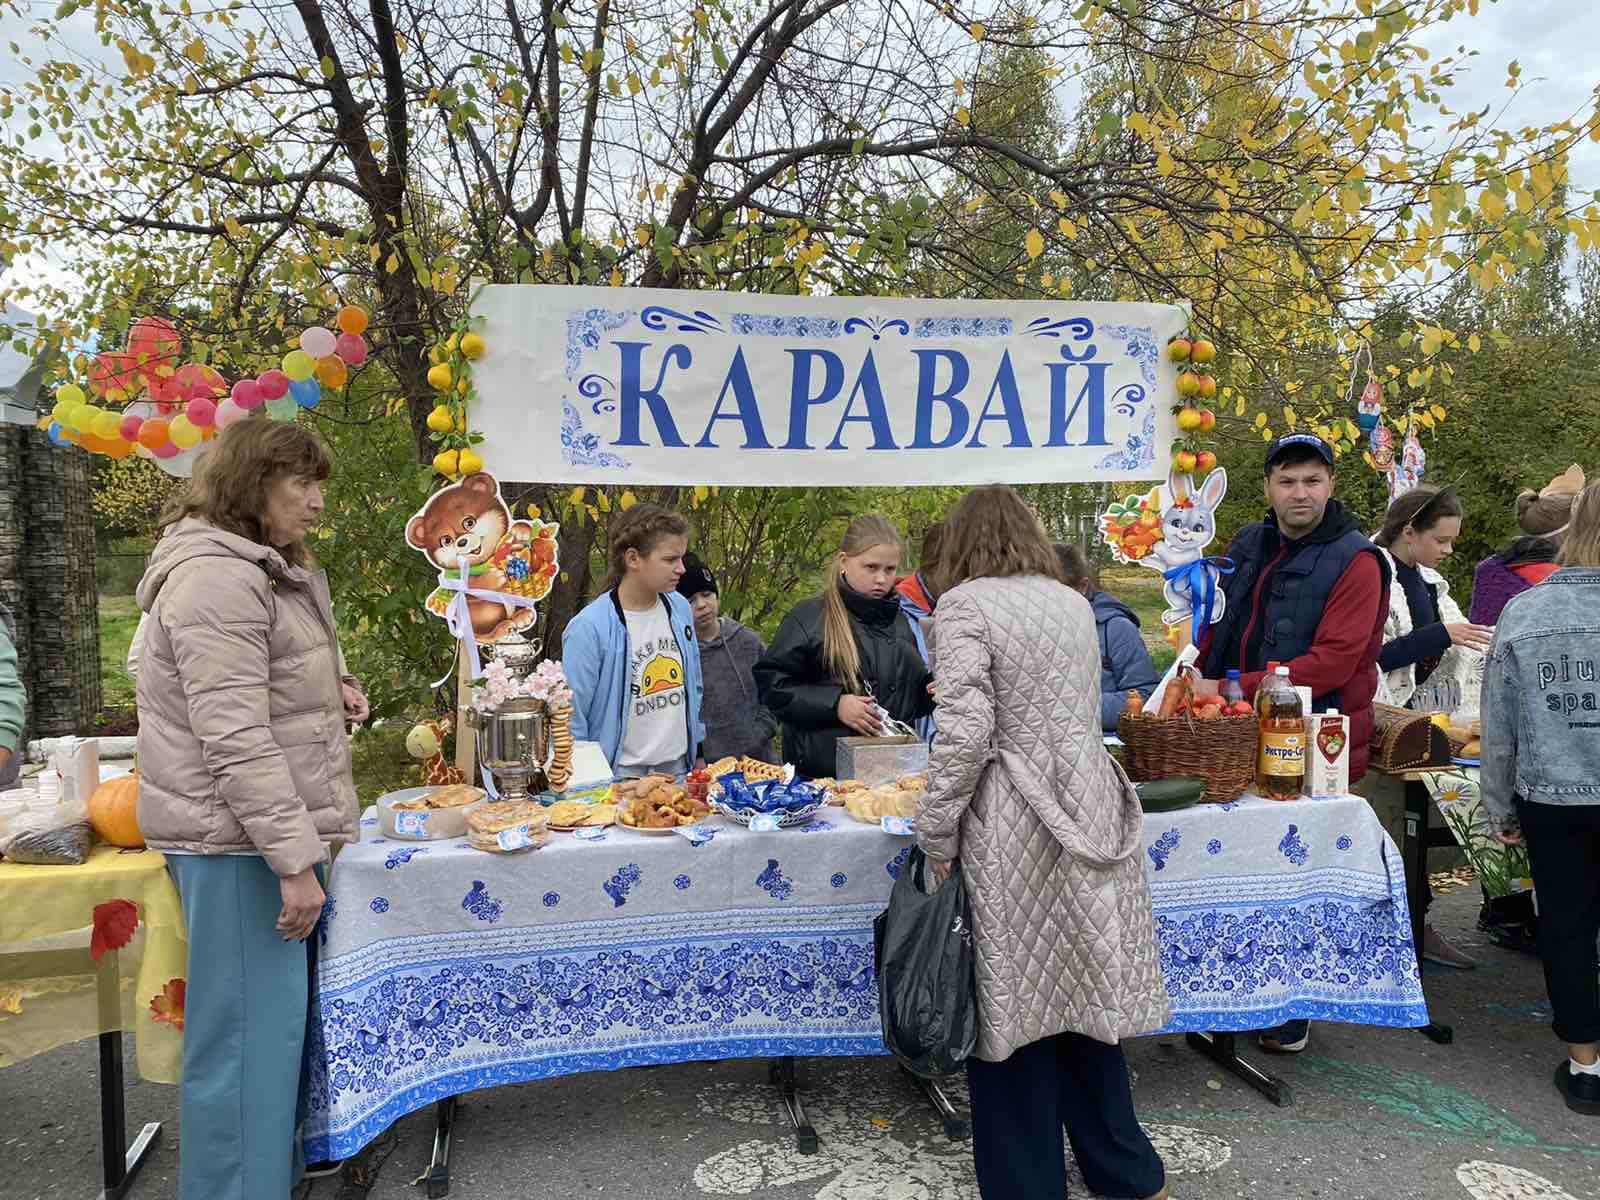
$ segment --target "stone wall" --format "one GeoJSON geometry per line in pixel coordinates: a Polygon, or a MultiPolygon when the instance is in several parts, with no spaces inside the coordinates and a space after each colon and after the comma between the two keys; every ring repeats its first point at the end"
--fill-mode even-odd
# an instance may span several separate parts
{"type": "Polygon", "coordinates": [[[54,448],[42,432],[26,426],[0,425],[0,599],[13,611],[18,627],[19,671],[29,698],[27,737],[59,736],[88,731],[102,707],[97,599],[95,580],[95,542],[89,483],[89,455],[76,447],[54,448]]]}

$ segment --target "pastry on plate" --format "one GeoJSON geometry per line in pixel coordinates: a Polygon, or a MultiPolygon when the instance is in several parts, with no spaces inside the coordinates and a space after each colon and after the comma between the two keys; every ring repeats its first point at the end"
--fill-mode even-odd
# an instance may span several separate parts
{"type": "Polygon", "coordinates": [[[714,779],[733,772],[739,769],[740,759],[735,756],[726,756],[710,764],[707,768],[708,773],[714,779]]]}
{"type": "Polygon", "coordinates": [[[390,806],[391,810],[398,811],[424,811],[430,807],[426,796],[416,796],[393,801],[390,806]]]}
{"type": "Polygon", "coordinates": [[[922,791],[927,789],[928,783],[928,776],[926,772],[922,772],[900,776],[895,782],[897,787],[904,791],[922,791]]]}
{"type": "Polygon", "coordinates": [[[504,853],[544,845],[549,822],[545,807],[531,800],[517,801],[500,801],[477,808],[467,814],[468,844],[473,848],[490,852],[504,853]],[[521,845],[501,841],[501,834],[521,829],[528,835],[521,845]]]}
{"type": "Polygon", "coordinates": [[[484,790],[465,784],[456,784],[437,789],[426,796],[427,807],[438,809],[443,809],[463,807],[483,799],[486,794],[484,790]]]}
{"type": "Polygon", "coordinates": [[[753,783],[780,780],[783,774],[783,767],[767,763],[747,757],[742,757],[739,761],[737,769],[743,773],[747,781],[753,783]]]}

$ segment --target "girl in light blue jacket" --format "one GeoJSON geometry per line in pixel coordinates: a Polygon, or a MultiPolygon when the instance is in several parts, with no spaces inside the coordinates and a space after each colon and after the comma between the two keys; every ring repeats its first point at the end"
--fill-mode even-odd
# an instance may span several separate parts
{"type": "Polygon", "coordinates": [[[698,763],[705,730],[700,716],[704,681],[690,606],[675,590],[683,571],[689,525],[680,514],[656,505],[635,505],[617,520],[609,545],[610,573],[603,592],[568,623],[563,640],[563,667],[573,695],[573,738],[598,742],[617,778],[636,778],[656,772],[681,776],[698,763]]]}

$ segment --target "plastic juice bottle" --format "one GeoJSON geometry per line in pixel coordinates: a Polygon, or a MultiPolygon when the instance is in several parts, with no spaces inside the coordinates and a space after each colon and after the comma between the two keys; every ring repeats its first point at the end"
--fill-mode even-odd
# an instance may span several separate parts
{"type": "Polygon", "coordinates": [[[1241,672],[1237,669],[1230,669],[1226,670],[1226,677],[1219,690],[1219,694],[1230,704],[1244,699],[1241,681],[1241,672]]]}
{"type": "Polygon", "coordinates": [[[1306,765],[1306,723],[1300,697],[1290,683],[1288,667],[1279,666],[1263,685],[1257,699],[1260,735],[1256,784],[1257,793],[1269,800],[1296,800],[1302,794],[1306,765]]]}
{"type": "Polygon", "coordinates": [[[1263,699],[1269,690],[1280,663],[1276,660],[1269,660],[1266,667],[1266,671],[1258,685],[1253,701],[1258,719],[1261,715],[1263,699]]]}

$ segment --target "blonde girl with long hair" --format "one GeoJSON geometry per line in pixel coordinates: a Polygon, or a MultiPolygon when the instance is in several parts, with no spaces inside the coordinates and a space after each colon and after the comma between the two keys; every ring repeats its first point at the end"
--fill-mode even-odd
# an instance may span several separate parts
{"type": "Polygon", "coordinates": [[[895,590],[905,546],[897,528],[884,517],[870,513],[851,520],[838,551],[830,558],[821,593],[798,604],[784,619],[767,653],[756,666],[755,676],[762,701],[783,725],[783,757],[807,777],[834,776],[839,737],[876,736],[885,731],[884,715],[909,724],[932,712],[931,676],[895,590]]]}

